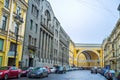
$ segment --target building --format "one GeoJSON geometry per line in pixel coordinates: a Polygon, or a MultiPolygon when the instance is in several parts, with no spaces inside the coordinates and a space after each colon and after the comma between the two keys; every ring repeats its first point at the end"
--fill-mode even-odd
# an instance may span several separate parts
{"type": "MultiPolygon", "coordinates": [[[[22,64],[23,67],[34,66],[34,67],[41,66],[48,66],[50,67],[54,65],[59,65],[63,64],[60,59],[61,55],[60,57],[61,46],[67,49],[68,49],[69,41],[69,37],[66,33],[61,26],[59,22],[55,16],[50,4],[47,0],[29,0],[29,6],[28,10],[27,19],[25,35],[23,50],[23,55],[22,59],[24,62],[22,64]]],[[[68,56],[68,52],[67,50],[63,51],[65,57],[68,56]]],[[[68,57],[63,60],[67,59],[66,60],[66,62],[64,64],[68,63],[68,57]]]]}
{"type": "Polygon", "coordinates": [[[115,70],[120,70],[120,66],[119,68],[120,64],[120,34],[119,36],[120,32],[120,19],[119,19],[115,27],[109,36],[109,37],[104,40],[102,45],[104,56],[104,61],[105,67],[108,67],[115,70]]]}
{"type": "MultiPolygon", "coordinates": [[[[105,39],[103,40],[102,47],[104,55],[104,64],[106,68],[117,70],[120,70],[120,17],[116,24],[110,35],[105,39]]],[[[120,4],[118,7],[118,11],[120,12],[120,4]]]]}
{"type": "Polygon", "coordinates": [[[18,64],[21,62],[22,50],[24,35],[25,26],[26,20],[26,13],[28,6],[28,0],[0,0],[0,66],[7,66],[16,65],[17,67],[21,65],[18,64]]]}
{"type": "Polygon", "coordinates": [[[40,15],[41,9],[40,11],[41,4],[40,0],[29,0],[28,5],[29,5],[26,18],[26,24],[25,35],[24,39],[23,54],[22,59],[23,61],[22,66],[35,66],[37,62],[37,59],[39,62],[39,56],[41,55],[37,54],[40,52],[39,47],[40,40],[39,42],[40,34],[40,21],[41,17],[40,15]]]}
{"type": "Polygon", "coordinates": [[[75,43],[75,55],[74,59],[75,61],[75,65],[78,67],[92,67],[96,66],[99,67],[103,67],[104,65],[103,56],[102,47],[101,49],[101,44],[85,44],[75,43]]]}
{"type": "Polygon", "coordinates": [[[75,65],[74,59],[75,55],[75,45],[73,41],[71,40],[70,39],[69,48],[69,66],[74,67],[75,65]]]}
{"type": "Polygon", "coordinates": [[[63,66],[69,66],[69,46],[70,38],[61,26],[60,28],[59,32],[60,30],[59,35],[59,66],[61,64],[63,66]]]}

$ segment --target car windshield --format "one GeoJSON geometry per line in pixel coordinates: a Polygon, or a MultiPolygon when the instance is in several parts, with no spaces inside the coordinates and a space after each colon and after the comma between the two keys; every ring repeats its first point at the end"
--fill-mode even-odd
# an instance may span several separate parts
{"type": "Polygon", "coordinates": [[[33,69],[34,71],[38,70],[42,70],[42,68],[40,67],[36,67],[38,68],[33,69]]]}
{"type": "Polygon", "coordinates": [[[10,68],[8,67],[0,67],[0,70],[8,70],[10,68]]]}
{"type": "Polygon", "coordinates": [[[27,70],[29,68],[27,67],[23,67],[22,70],[27,70]]]}

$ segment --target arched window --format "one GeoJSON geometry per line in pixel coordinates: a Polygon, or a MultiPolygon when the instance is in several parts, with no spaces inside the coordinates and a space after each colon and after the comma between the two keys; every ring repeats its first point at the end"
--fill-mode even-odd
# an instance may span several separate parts
{"type": "Polygon", "coordinates": [[[47,25],[48,27],[48,22],[52,20],[51,19],[50,13],[47,9],[45,12],[45,16],[47,17],[47,25]]]}

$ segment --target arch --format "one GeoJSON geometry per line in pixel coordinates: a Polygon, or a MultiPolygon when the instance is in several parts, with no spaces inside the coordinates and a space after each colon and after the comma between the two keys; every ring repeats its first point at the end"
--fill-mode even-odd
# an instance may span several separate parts
{"type": "Polygon", "coordinates": [[[82,52],[86,51],[90,51],[94,53],[98,56],[98,59],[99,57],[100,59],[99,54],[97,51],[93,50],[86,50],[88,49],[80,51],[79,51],[77,56],[77,60],[79,56],[82,52]]]}
{"type": "Polygon", "coordinates": [[[48,21],[51,21],[51,16],[49,11],[47,9],[45,12],[45,16],[46,16],[48,21]]]}
{"type": "Polygon", "coordinates": [[[76,58],[77,58],[77,67],[79,63],[78,59],[79,61],[79,58],[80,54],[84,54],[85,55],[87,60],[92,60],[93,59],[94,60],[92,56],[94,55],[98,57],[95,58],[98,60],[100,60],[99,53],[95,50],[84,50],[80,51],[79,49],[78,54],[76,58]]]}

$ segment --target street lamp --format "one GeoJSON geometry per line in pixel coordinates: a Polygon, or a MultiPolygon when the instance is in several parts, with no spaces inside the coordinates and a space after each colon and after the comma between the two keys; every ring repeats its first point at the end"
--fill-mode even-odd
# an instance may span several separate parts
{"type": "Polygon", "coordinates": [[[16,42],[15,47],[14,60],[14,66],[16,66],[16,61],[17,49],[18,38],[19,26],[17,25],[15,29],[17,30],[15,31],[16,37],[16,42]]]}

